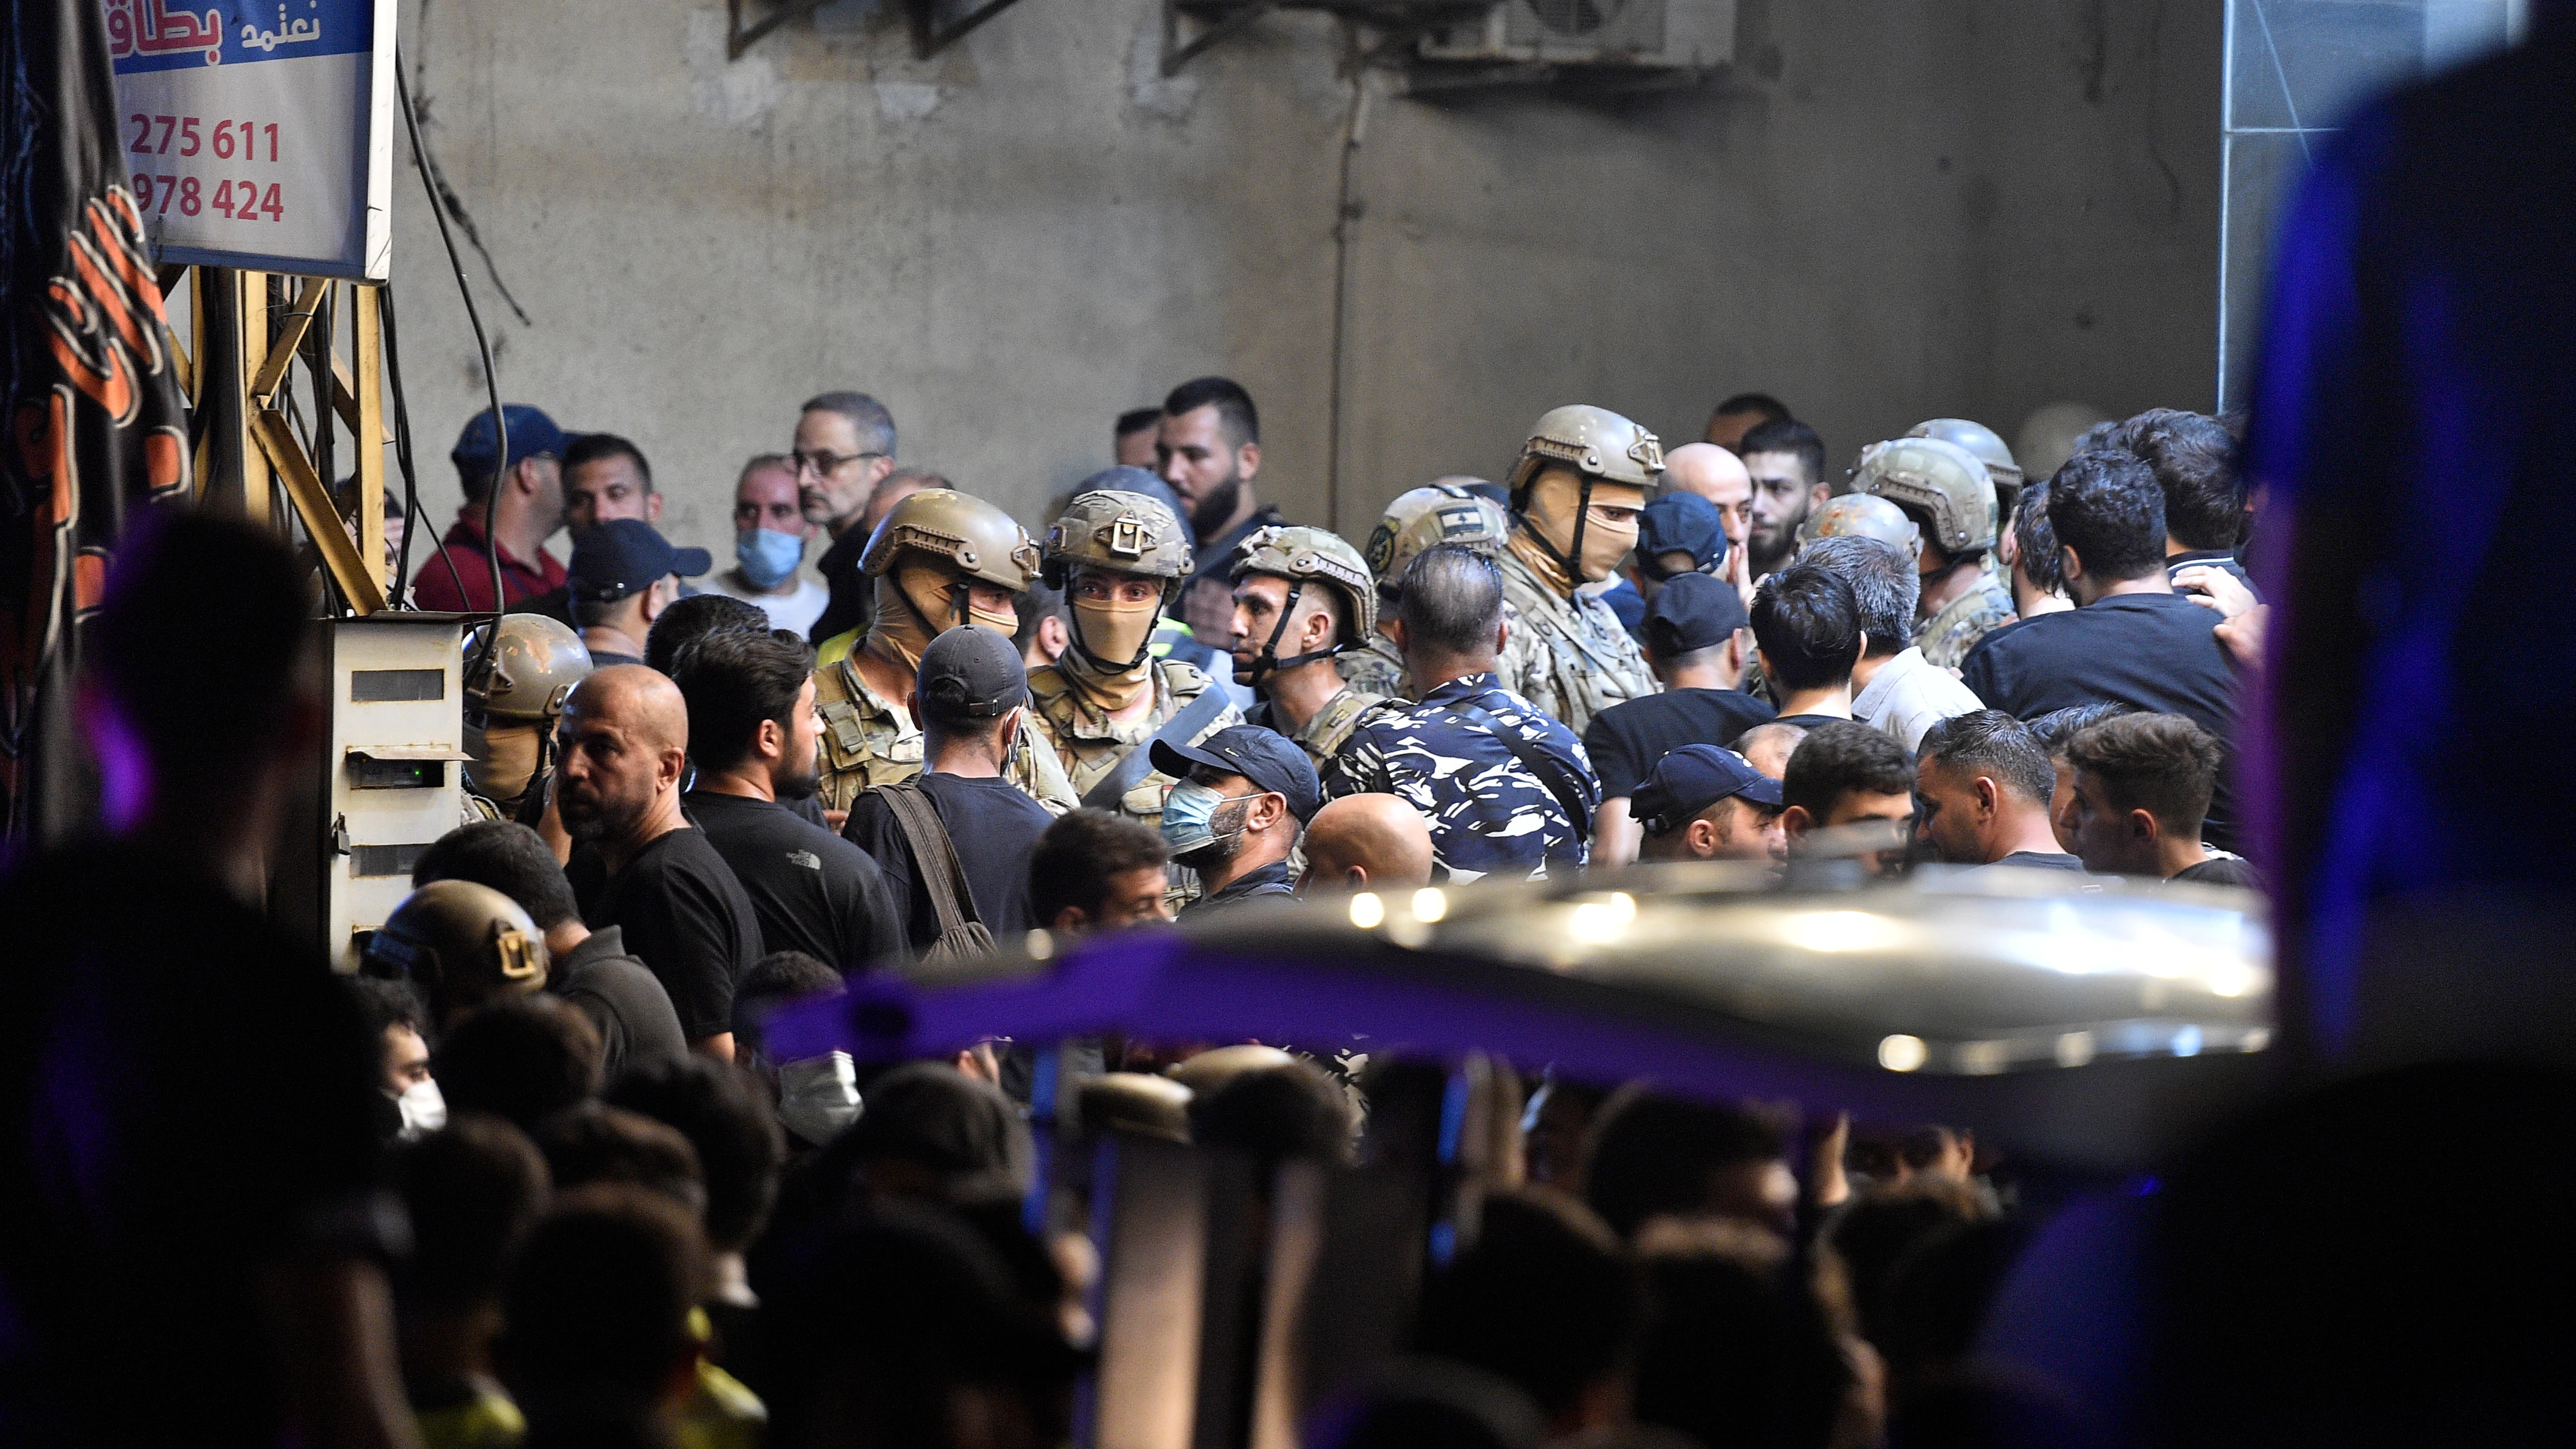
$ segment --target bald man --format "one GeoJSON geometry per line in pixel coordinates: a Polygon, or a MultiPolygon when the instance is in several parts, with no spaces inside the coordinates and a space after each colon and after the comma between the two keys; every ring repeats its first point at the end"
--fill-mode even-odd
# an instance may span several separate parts
{"type": "Polygon", "coordinates": [[[1784,778],[1788,760],[1808,731],[1799,725],[1774,721],[1756,726],[1739,737],[1732,747],[1761,773],[1775,780],[1784,778]]]}
{"type": "Polygon", "coordinates": [[[1663,487],[1697,493],[1717,507],[1722,531],[1729,544],[1729,554],[1719,574],[1744,592],[1749,608],[1750,592],[1749,566],[1745,545],[1749,534],[1752,485],[1746,466],[1735,453],[1709,442],[1685,444],[1666,453],[1663,487]]]}
{"type": "Polygon", "coordinates": [[[1430,884],[1434,855],[1429,826],[1417,809],[1393,794],[1363,793],[1340,797],[1321,808],[1310,820],[1303,841],[1308,863],[1298,886],[1299,892],[1410,889],[1430,884]]]}
{"type": "Polygon", "coordinates": [[[611,948],[641,959],[664,985],[693,1049],[729,1061],[733,1055],[731,1020],[734,989],[761,952],[757,916],[743,886],[702,832],[687,822],[679,802],[688,746],[688,709],[675,683],[640,664],[599,669],[574,689],[559,721],[554,802],[576,849],[566,872],[593,935],[614,934],[623,939],[611,948]]]}

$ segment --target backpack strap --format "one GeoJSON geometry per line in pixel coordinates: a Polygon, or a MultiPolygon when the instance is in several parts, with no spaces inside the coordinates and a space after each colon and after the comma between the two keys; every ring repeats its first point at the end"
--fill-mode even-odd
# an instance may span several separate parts
{"type": "Polygon", "coordinates": [[[931,801],[926,798],[916,780],[881,786],[875,788],[905,835],[935,911],[942,939],[964,926],[981,924],[968,882],[950,836],[931,801]]]}
{"type": "Polygon", "coordinates": [[[1527,768],[1560,805],[1570,819],[1578,849],[1588,842],[1592,823],[1588,812],[1583,808],[1581,791],[1570,764],[1524,737],[1482,708],[1467,701],[1440,706],[1486,730],[1527,768]]]}

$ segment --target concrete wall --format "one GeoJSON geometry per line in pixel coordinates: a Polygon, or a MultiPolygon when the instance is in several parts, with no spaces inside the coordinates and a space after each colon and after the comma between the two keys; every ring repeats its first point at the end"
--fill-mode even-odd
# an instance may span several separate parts
{"type": "MultiPolygon", "coordinates": [[[[1336,203],[1352,87],[1337,74],[1338,32],[1317,15],[1278,15],[1163,81],[1157,0],[1026,0],[927,64],[878,0],[843,0],[727,63],[721,5],[619,0],[514,6],[415,0],[404,12],[428,137],[528,320],[521,323],[468,252],[506,397],[545,405],[565,426],[626,432],[654,458],[673,537],[730,553],[730,481],[746,455],[784,447],[797,401],[832,386],[871,390],[897,415],[904,461],[936,467],[1033,522],[1047,497],[1106,461],[1110,417],[1202,371],[1237,376],[1264,408],[1263,491],[1298,517],[1363,535],[1385,497],[1443,472],[1500,473],[1539,411],[1572,400],[1623,409],[1675,441],[1695,437],[1712,400],[1739,389],[1774,391],[1820,429],[1837,460],[1930,414],[1978,416],[2010,436],[2031,407],[2072,396],[2116,411],[2208,402],[2213,355],[2220,0],[1740,0],[1737,66],[1699,89],[1609,102],[1502,91],[1427,103],[1373,79],[1354,170],[1338,490],[1331,469],[1336,203]]],[[[406,370],[432,515],[443,526],[457,495],[442,453],[483,393],[471,341],[415,178],[396,186],[406,370]]]]}

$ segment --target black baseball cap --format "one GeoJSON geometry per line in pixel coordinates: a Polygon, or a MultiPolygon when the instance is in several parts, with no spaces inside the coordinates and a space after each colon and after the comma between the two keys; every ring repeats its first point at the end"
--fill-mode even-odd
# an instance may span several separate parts
{"type": "Polygon", "coordinates": [[[1682,825],[1724,798],[1740,796],[1771,811],[1782,808],[1781,783],[1759,772],[1739,754],[1712,744],[1694,743],[1669,751],[1631,796],[1630,813],[1649,833],[1660,834],[1682,825]]]}
{"type": "Polygon", "coordinates": [[[1194,745],[1174,745],[1158,738],[1152,742],[1150,760],[1156,769],[1175,778],[1185,778],[1194,766],[1243,777],[1262,790],[1282,794],[1291,812],[1301,823],[1311,818],[1321,804],[1320,782],[1314,766],[1302,749],[1275,730],[1242,724],[1221,730],[1194,745]]]}
{"type": "Polygon", "coordinates": [[[1658,657],[1667,658],[1721,645],[1750,623],[1741,595],[1735,586],[1711,575],[1693,573],[1676,576],[1665,582],[1648,604],[1639,631],[1658,657]]]}
{"type": "Polygon", "coordinates": [[[993,630],[974,625],[959,625],[945,630],[923,650],[917,676],[917,701],[924,716],[944,722],[991,721],[1026,702],[1026,665],[1011,639],[993,630]]]}
{"type": "Polygon", "coordinates": [[[567,588],[571,600],[598,603],[614,602],[643,590],[665,575],[696,577],[708,572],[713,562],[707,549],[673,547],[651,525],[637,519],[613,519],[598,524],[577,538],[567,573],[567,588]]]}

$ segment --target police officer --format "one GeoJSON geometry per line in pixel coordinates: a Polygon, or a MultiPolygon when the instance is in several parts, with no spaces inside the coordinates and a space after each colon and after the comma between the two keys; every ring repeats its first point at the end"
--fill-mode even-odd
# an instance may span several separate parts
{"type": "Polygon", "coordinates": [[[1577,405],[1553,409],[1540,418],[1510,477],[1514,527],[1498,559],[1508,600],[1520,614],[1520,631],[1533,635],[1534,659],[1518,681],[1504,683],[1579,735],[1594,715],[1614,704],[1659,691],[1652,670],[1609,606],[1579,588],[1606,578],[1634,546],[1642,509],[1662,471],[1662,451],[1654,434],[1606,409],[1577,405]]]}
{"type": "Polygon", "coordinates": [[[514,819],[533,824],[544,808],[555,724],[572,689],[593,670],[592,659],[578,636],[567,624],[542,615],[515,613],[504,615],[487,665],[485,651],[489,624],[476,629],[465,642],[463,741],[468,758],[463,767],[467,797],[463,820],[514,819]]]}
{"type": "Polygon", "coordinates": [[[1064,593],[1071,642],[1055,662],[1030,672],[1031,713],[1083,805],[1116,811],[1157,828],[1170,778],[1155,771],[1141,747],[1170,727],[1178,743],[1191,743],[1240,720],[1240,714],[1208,675],[1187,664],[1153,656],[1156,625],[1193,572],[1190,537],[1169,507],[1141,494],[1105,489],[1076,495],[1047,534],[1042,564],[1045,582],[1064,593]]]}
{"type": "Polygon", "coordinates": [[[1261,697],[1244,718],[1294,741],[1318,767],[1335,755],[1362,714],[1385,697],[1349,687],[1335,667],[1335,658],[1376,634],[1375,581],[1361,555],[1339,536],[1313,527],[1275,525],[1256,530],[1239,545],[1232,568],[1235,672],[1261,697]]]}
{"type": "Polygon", "coordinates": [[[1933,438],[1955,443],[1977,457],[1984,465],[1996,491],[1999,518],[2008,517],[2027,476],[2009,447],[1993,429],[1969,419],[1938,418],[1924,421],[1908,430],[1907,436],[1933,438]]]}
{"type": "Polygon", "coordinates": [[[496,889],[478,883],[452,879],[433,881],[408,894],[369,937],[360,966],[367,975],[410,981],[426,993],[434,1020],[443,1028],[490,1001],[507,995],[536,993],[546,985],[550,962],[543,934],[520,905],[496,889]]]}
{"type": "Polygon", "coordinates": [[[1918,565],[1922,588],[1915,642],[1931,665],[1955,670],[1978,640],[2017,617],[2009,591],[1987,566],[1987,552],[1996,542],[1999,516],[1994,486],[1980,459],[1959,445],[1934,438],[1907,437],[1868,448],[1854,474],[1855,491],[1894,503],[1921,531],[1918,565]]]}
{"type": "MultiPolygon", "coordinates": [[[[909,780],[923,769],[924,741],[912,708],[921,653],[940,632],[967,623],[1012,636],[1018,623],[1013,596],[1027,589],[1038,567],[1037,551],[1023,529],[995,505],[950,489],[923,489],[899,501],[882,520],[861,558],[861,570],[874,581],[874,616],[866,633],[848,655],[816,671],[816,701],[824,724],[821,799],[827,812],[845,812],[864,789],[909,780]]],[[[1012,783],[1058,814],[1074,805],[1076,795],[1047,739],[1024,720],[1004,773],[1012,783]]]]}

